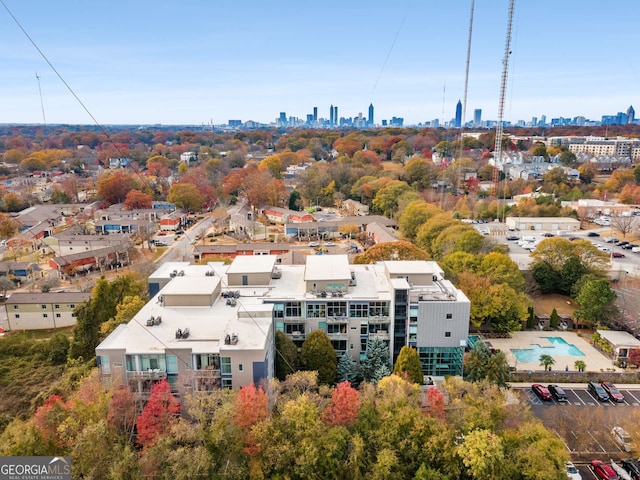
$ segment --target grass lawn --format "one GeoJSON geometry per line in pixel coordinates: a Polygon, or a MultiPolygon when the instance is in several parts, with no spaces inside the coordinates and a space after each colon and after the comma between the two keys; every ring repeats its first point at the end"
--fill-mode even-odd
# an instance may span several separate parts
{"type": "Polygon", "coordinates": [[[550,316],[554,308],[556,308],[557,313],[561,315],[568,315],[573,316],[573,313],[578,307],[574,300],[569,296],[557,294],[546,294],[532,299],[533,308],[536,314],[542,314],[550,316]]]}

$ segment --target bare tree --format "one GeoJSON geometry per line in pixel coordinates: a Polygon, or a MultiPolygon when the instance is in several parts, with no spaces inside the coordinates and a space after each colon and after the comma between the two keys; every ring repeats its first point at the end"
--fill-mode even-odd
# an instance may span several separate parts
{"type": "Polygon", "coordinates": [[[626,234],[632,232],[638,225],[637,218],[634,216],[611,216],[611,226],[620,232],[625,239],[626,234]]]}

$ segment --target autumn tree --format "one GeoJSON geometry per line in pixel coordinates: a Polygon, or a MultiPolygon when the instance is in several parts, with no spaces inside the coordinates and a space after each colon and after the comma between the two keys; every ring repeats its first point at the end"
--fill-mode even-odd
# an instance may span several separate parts
{"type": "Polygon", "coordinates": [[[344,426],[348,426],[354,423],[358,415],[360,408],[360,400],[358,391],[351,386],[350,382],[344,381],[336,386],[332,394],[331,401],[322,414],[322,418],[325,423],[330,426],[334,426],[339,425],[344,426]]]}
{"type": "Polygon", "coordinates": [[[237,394],[235,402],[235,414],[233,420],[234,424],[245,430],[249,429],[258,422],[266,418],[268,411],[268,399],[267,395],[262,388],[256,387],[253,382],[248,385],[243,386],[237,394]]]}
{"type": "Polygon", "coordinates": [[[137,416],[136,403],[132,393],[128,385],[122,385],[115,389],[109,401],[107,418],[109,425],[116,429],[123,437],[130,441],[134,433],[134,428],[137,416]]]}
{"type": "Polygon", "coordinates": [[[104,200],[108,204],[123,203],[129,191],[136,189],[140,190],[140,181],[127,170],[121,169],[116,170],[109,170],[99,176],[96,184],[98,196],[104,200]]]}
{"type": "Polygon", "coordinates": [[[151,196],[139,190],[134,189],[128,192],[125,198],[124,203],[126,210],[143,209],[148,209],[152,208],[152,204],[153,202],[151,196]]]}
{"type": "Polygon", "coordinates": [[[117,306],[123,301],[126,296],[138,296],[143,297],[146,289],[144,282],[131,274],[119,277],[111,283],[103,277],[99,279],[92,291],[92,299],[76,307],[77,324],[74,330],[74,337],[69,352],[70,359],[81,358],[87,360],[95,356],[95,348],[99,343],[101,336],[100,330],[101,325],[117,315],[117,306]]]}
{"type": "Polygon", "coordinates": [[[406,375],[407,380],[421,385],[423,382],[423,375],[420,361],[417,350],[415,348],[407,346],[403,346],[397,358],[394,366],[393,373],[401,376],[406,375]]]}
{"type": "Polygon", "coordinates": [[[394,214],[398,207],[398,199],[405,193],[414,193],[416,198],[419,197],[405,181],[394,180],[377,192],[372,202],[373,208],[384,215],[390,217],[394,214]]]}
{"type": "Polygon", "coordinates": [[[322,384],[331,384],[335,381],[337,368],[337,359],[335,351],[330,340],[324,331],[320,330],[315,330],[306,336],[306,338],[302,345],[300,355],[300,359],[302,366],[309,370],[313,370],[318,372],[318,381],[322,384]]]}
{"type": "Polygon", "coordinates": [[[171,392],[169,383],[164,379],[153,385],[149,399],[146,405],[136,421],[137,431],[137,442],[145,448],[152,446],[160,436],[167,434],[174,423],[177,415],[180,411],[180,405],[171,392]]]}
{"type": "Polygon", "coordinates": [[[427,410],[430,415],[441,420],[444,420],[445,410],[445,401],[443,393],[435,386],[430,386],[427,391],[427,410]]]}
{"type": "Polygon", "coordinates": [[[402,234],[409,240],[414,240],[419,228],[434,216],[437,214],[442,213],[442,210],[434,205],[428,203],[423,200],[416,200],[416,201],[409,203],[402,211],[399,217],[398,222],[402,234]]]}
{"type": "Polygon", "coordinates": [[[196,186],[190,183],[174,183],[169,190],[167,198],[168,201],[175,204],[179,208],[181,208],[187,211],[200,211],[205,201],[205,196],[200,192],[196,186]]]}
{"type": "Polygon", "coordinates": [[[626,216],[619,215],[611,217],[611,226],[617,230],[622,234],[624,239],[628,233],[630,233],[636,229],[638,225],[637,217],[630,215],[626,216]]]}
{"type": "Polygon", "coordinates": [[[400,241],[398,242],[387,242],[379,243],[371,247],[364,253],[356,255],[353,261],[354,264],[371,264],[386,260],[429,260],[430,258],[428,254],[419,248],[408,242],[400,241]]]}
{"type": "Polygon", "coordinates": [[[4,214],[0,214],[0,238],[5,239],[11,238],[15,235],[18,229],[19,225],[17,221],[12,217],[8,215],[4,214]]]}

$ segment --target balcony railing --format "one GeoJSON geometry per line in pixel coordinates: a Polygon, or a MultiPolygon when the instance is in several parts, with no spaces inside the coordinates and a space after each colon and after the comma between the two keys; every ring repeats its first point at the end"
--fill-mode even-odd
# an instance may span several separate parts
{"type": "Polygon", "coordinates": [[[347,340],[348,338],[348,333],[344,332],[337,332],[333,333],[327,333],[327,336],[332,340],[347,340]]]}
{"type": "Polygon", "coordinates": [[[328,316],[327,319],[327,323],[330,324],[346,324],[349,322],[349,318],[345,315],[343,316],[328,316]]]}
{"type": "Polygon", "coordinates": [[[389,334],[387,331],[381,330],[374,333],[369,333],[369,338],[372,340],[376,338],[382,340],[389,340],[390,338],[389,334]]]}
{"type": "Polygon", "coordinates": [[[369,316],[367,319],[370,324],[372,323],[376,323],[380,324],[389,323],[391,318],[387,315],[376,315],[374,316],[369,316]]]}
{"type": "Polygon", "coordinates": [[[296,316],[298,317],[284,317],[283,320],[285,324],[300,323],[304,322],[305,320],[305,318],[301,316],[296,316]]]}
{"type": "Polygon", "coordinates": [[[199,370],[194,370],[192,375],[196,378],[203,378],[220,377],[221,375],[221,370],[219,369],[210,368],[207,368],[199,370]]]}
{"type": "Polygon", "coordinates": [[[142,371],[127,371],[127,379],[139,379],[144,380],[148,379],[153,380],[166,378],[167,375],[165,371],[161,371],[157,369],[152,370],[142,371]]]}

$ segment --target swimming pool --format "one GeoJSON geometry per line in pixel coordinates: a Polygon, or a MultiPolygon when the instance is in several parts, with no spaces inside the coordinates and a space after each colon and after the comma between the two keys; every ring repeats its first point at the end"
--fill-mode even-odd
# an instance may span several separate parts
{"type": "Polygon", "coordinates": [[[511,351],[515,356],[519,362],[523,362],[538,363],[541,355],[546,354],[553,356],[577,356],[575,357],[585,356],[585,354],[573,344],[569,344],[561,337],[540,337],[540,338],[548,341],[552,346],[544,346],[537,344],[532,344],[530,349],[511,349],[511,351]]]}

